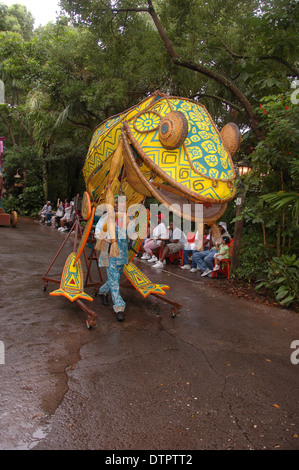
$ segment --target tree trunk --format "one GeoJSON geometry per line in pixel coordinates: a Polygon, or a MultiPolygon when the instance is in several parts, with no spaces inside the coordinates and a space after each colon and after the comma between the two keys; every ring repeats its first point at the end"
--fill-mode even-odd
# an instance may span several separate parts
{"type": "Polygon", "coordinates": [[[151,16],[159,33],[164,44],[172,59],[179,59],[179,56],[173,47],[160,21],[152,4],[151,0],[148,1],[149,9],[149,13],[151,16]]]}
{"type": "MultiPolygon", "coordinates": [[[[239,255],[241,247],[242,235],[244,218],[240,219],[235,222],[234,235],[233,248],[231,262],[231,274],[234,274],[235,271],[239,265],[239,255]]],[[[245,198],[243,190],[241,190],[238,195],[237,198],[237,203],[236,218],[240,215],[244,205],[245,198]]]]}
{"type": "Polygon", "coordinates": [[[285,232],[285,208],[283,208],[282,213],[282,247],[281,251],[282,255],[284,253],[286,237],[285,232]]]}
{"type": "Polygon", "coordinates": [[[263,240],[263,241],[265,248],[267,243],[266,240],[266,234],[265,225],[263,222],[262,224],[263,240]]]}
{"type": "Polygon", "coordinates": [[[16,146],[16,143],[13,131],[13,123],[11,118],[9,116],[8,120],[2,116],[1,116],[3,121],[6,126],[8,130],[8,132],[10,136],[12,143],[13,146],[16,146]]]}
{"type": "Polygon", "coordinates": [[[277,242],[276,253],[277,257],[280,257],[281,255],[281,248],[280,241],[281,231],[281,227],[279,224],[277,232],[277,242]]]}

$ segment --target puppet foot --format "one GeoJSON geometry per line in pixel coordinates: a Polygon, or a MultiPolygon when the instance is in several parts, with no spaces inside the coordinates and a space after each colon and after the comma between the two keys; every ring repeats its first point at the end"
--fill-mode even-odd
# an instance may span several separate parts
{"type": "Polygon", "coordinates": [[[124,312],[122,311],[118,312],[117,313],[117,321],[122,322],[124,321],[124,312]]]}
{"type": "Polygon", "coordinates": [[[109,306],[108,295],[109,294],[103,294],[99,293],[100,296],[101,294],[102,301],[102,305],[107,306],[109,306]]]}

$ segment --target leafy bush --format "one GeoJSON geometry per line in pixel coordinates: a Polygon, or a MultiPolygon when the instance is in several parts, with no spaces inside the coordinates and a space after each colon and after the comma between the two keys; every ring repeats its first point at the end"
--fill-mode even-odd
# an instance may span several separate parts
{"type": "Polygon", "coordinates": [[[27,216],[36,216],[39,211],[40,211],[44,204],[44,198],[43,189],[41,184],[30,187],[26,187],[21,194],[17,196],[13,194],[5,195],[3,196],[2,200],[4,211],[8,213],[15,211],[20,215],[27,216]]]}
{"type": "Polygon", "coordinates": [[[40,211],[44,204],[44,196],[43,189],[41,184],[29,187],[26,187],[23,192],[18,197],[19,207],[19,211],[21,215],[34,216],[40,211]]]}
{"type": "Polygon", "coordinates": [[[276,300],[282,305],[287,307],[291,305],[298,305],[299,299],[299,259],[297,259],[295,253],[291,256],[287,255],[283,255],[279,258],[275,257],[268,264],[267,279],[260,282],[256,288],[257,291],[263,288],[269,289],[275,296],[276,300]]]}
{"type": "Polygon", "coordinates": [[[235,272],[235,276],[239,279],[250,281],[266,276],[268,268],[267,262],[272,259],[274,249],[273,245],[267,245],[265,248],[262,238],[262,234],[256,233],[244,234],[242,238],[242,244],[239,257],[239,266],[235,272]]]}
{"type": "Polygon", "coordinates": [[[17,196],[11,194],[7,195],[6,194],[2,197],[2,201],[4,212],[9,213],[13,212],[11,211],[16,211],[18,212],[19,205],[18,198],[17,196]]]}

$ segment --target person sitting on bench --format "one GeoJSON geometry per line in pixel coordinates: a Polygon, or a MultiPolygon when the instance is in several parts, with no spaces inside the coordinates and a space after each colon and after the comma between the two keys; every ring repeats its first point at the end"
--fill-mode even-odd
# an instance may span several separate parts
{"type": "Polygon", "coordinates": [[[170,222],[169,230],[173,232],[172,239],[169,239],[169,243],[165,244],[165,245],[161,253],[160,259],[153,265],[153,268],[163,268],[163,262],[169,254],[172,254],[177,252],[182,251],[187,247],[188,243],[187,237],[182,230],[175,226],[173,222],[170,222]]]}

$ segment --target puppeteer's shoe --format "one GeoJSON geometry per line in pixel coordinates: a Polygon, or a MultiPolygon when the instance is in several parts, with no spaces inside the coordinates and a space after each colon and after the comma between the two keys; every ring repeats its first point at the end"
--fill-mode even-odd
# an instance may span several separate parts
{"type": "Polygon", "coordinates": [[[118,312],[117,313],[117,321],[122,322],[124,321],[124,312],[122,311],[118,312]]]}
{"type": "Polygon", "coordinates": [[[100,297],[101,295],[102,301],[102,305],[107,306],[109,306],[108,295],[109,294],[103,294],[99,293],[100,297]]]}

